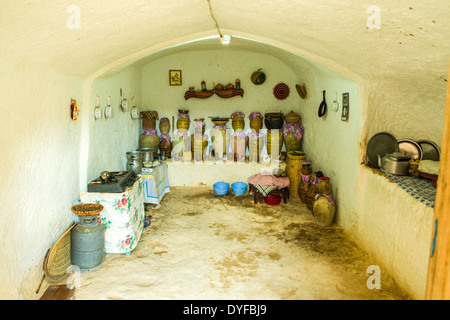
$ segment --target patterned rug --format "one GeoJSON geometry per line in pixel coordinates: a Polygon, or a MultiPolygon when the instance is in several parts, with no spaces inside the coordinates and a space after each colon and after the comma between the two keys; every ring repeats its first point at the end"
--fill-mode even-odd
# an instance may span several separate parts
{"type": "Polygon", "coordinates": [[[418,201],[434,209],[435,204],[436,194],[436,188],[432,186],[432,181],[428,179],[422,178],[417,178],[410,176],[400,176],[387,173],[380,172],[388,177],[391,181],[399,186],[418,201]]]}

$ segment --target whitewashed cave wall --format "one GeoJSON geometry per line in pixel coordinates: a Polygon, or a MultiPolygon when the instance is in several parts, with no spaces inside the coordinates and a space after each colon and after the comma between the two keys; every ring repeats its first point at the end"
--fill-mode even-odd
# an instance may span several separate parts
{"type": "MultiPolygon", "coordinates": [[[[187,109],[192,119],[205,117],[206,129],[212,128],[214,124],[208,117],[230,117],[233,112],[238,111],[245,113],[246,130],[249,126],[248,115],[252,112],[282,112],[287,113],[297,108],[300,98],[294,89],[299,77],[281,60],[263,53],[255,53],[237,50],[198,50],[168,55],[146,64],[142,69],[142,107],[151,110],[157,110],[160,117],[167,117],[171,120],[174,115],[176,124],[177,109],[187,109]],[[201,81],[205,80],[207,89],[212,89],[213,85],[234,83],[237,78],[241,80],[241,86],[245,92],[243,98],[239,97],[224,99],[214,96],[207,99],[184,99],[184,93],[192,86],[199,90],[201,81]],[[277,100],[272,93],[273,87],[280,82],[284,82],[290,86],[291,92],[286,100],[277,100]],[[261,85],[253,85],[250,80],[250,74],[260,68],[266,72],[266,81],[261,85]],[[169,86],[169,73],[171,69],[182,70],[182,86],[169,86]]],[[[231,121],[226,125],[231,129],[231,121]]]]}
{"type": "Polygon", "coordinates": [[[82,142],[82,147],[88,149],[88,156],[82,164],[82,170],[86,170],[87,176],[86,186],[81,186],[82,190],[86,190],[88,182],[98,177],[102,171],[117,171],[126,170],[126,153],[129,151],[134,151],[139,148],[139,139],[140,119],[132,119],[130,112],[133,103],[139,110],[140,102],[140,71],[133,67],[129,67],[108,77],[101,77],[94,80],[89,93],[89,109],[88,126],[89,134],[82,142]],[[94,109],[97,104],[97,99],[102,112],[101,118],[97,119],[94,118],[94,109]],[[108,118],[105,117],[105,108],[108,102],[108,96],[112,111],[112,117],[108,118]],[[127,98],[128,108],[125,112],[120,108],[121,98],[127,98]],[[122,88],[122,97],[119,94],[122,88]],[[132,99],[134,96],[134,104],[132,99]]]}
{"type": "Polygon", "coordinates": [[[74,220],[70,209],[79,192],[79,176],[80,122],[73,124],[70,115],[70,107],[71,99],[76,99],[82,113],[86,111],[83,105],[83,81],[77,77],[69,76],[44,68],[8,63],[0,60],[0,86],[2,90],[0,97],[0,128],[2,140],[0,144],[0,177],[4,184],[2,207],[0,211],[1,224],[0,229],[0,271],[0,299],[13,299],[34,298],[35,292],[42,277],[42,270],[45,254],[50,247],[74,220]]]}

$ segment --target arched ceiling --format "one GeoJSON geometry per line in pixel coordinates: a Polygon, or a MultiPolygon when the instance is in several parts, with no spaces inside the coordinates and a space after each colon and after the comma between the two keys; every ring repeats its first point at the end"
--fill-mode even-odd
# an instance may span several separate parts
{"type": "Polygon", "coordinates": [[[401,78],[419,77],[425,81],[446,80],[450,51],[450,1],[446,0],[378,0],[373,3],[357,0],[209,0],[120,0],[83,0],[71,1],[33,0],[24,1],[3,0],[0,6],[0,51],[4,58],[13,62],[38,65],[55,69],[68,74],[86,77],[116,65],[137,59],[159,49],[199,38],[218,35],[217,25],[221,33],[262,41],[301,54],[309,54],[319,62],[330,61],[365,79],[374,79],[395,73],[401,78]],[[372,3],[380,8],[380,29],[367,28],[367,20],[372,14],[366,10],[372,3]],[[71,29],[66,26],[75,12],[67,11],[73,3],[80,8],[80,29],[71,29]]]}

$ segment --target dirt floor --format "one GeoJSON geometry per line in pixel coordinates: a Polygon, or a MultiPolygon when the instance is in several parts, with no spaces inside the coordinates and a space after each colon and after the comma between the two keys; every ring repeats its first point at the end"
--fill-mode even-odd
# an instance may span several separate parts
{"type": "Polygon", "coordinates": [[[367,267],[378,264],[346,238],[342,230],[336,226],[324,227],[316,225],[311,212],[297,197],[275,207],[265,204],[254,204],[252,195],[238,196],[233,195],[215,196],[211,187],[171,187],[171,192],[164,196],[160,209],[149,209],[153,218],[150,226],[145,228],[137,248],[129,255],[107,254],[100,270],[81,274],[80,287],[76,288],[75,298],[80,300],[87,299],[137,299],[182,300],[186,299],[231,300],[280,300],[355,299],[360,300],[409,299],[381,268],[381,289],[368,289],[367,281],[371,274],[367,273],[367,267]]]}

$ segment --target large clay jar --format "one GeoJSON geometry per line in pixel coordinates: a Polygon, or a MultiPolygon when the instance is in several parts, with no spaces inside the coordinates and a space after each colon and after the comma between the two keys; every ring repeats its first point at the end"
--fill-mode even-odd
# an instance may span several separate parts
{"type": "Polygon", "coordinates": [[[233,128],[235,132],[241,132],[243,131],[245,127],[244,114],[241,112],[236,112],[231,115],[232,123],[232,128],[233,128]]]}
{"type": "Polygon", "coordinates": [[[183,155],[185,150],[186,150],[186,145],[185,140],[187,136],[187,132],[186,134],[175,134],[172,140],[172,148],[171,155],[174,160],[180,160],[183,155]]]}
{"type": "Polygon", "coordinates": [[[283,128],[284,118],[283,114],[281,113],[266,113],[264,116],[264,123],[266,127],[268,130],[275,129],[281,130],[283,128]]]}
{"type": "Polygon", "coordinates": [[[251,130],[252,128],[252,132],[254,132],[259,133],[262,128],[263,124],[262,119],[262,115],[258,112],[254,112],[249,115],[250,125],[251,130]]]}
{"type": "Polygon", "coordinates": [[[177,124],[177,129],[183,132],[187,132],[189,130],[190,124],[190,118],[187,110],[179,110],[177,124]]]}
{"type": "Polygon", "coordinates": [[[283,128],[283,133],[284,141],[286,148],[286,152],[293,151],[300,151],[301,147],[301,141],[303,134],[304,130],[302,126],[300,124],[296,123],[286,123],[283,128]]]}
{"type": "Polygon", "coordinates": [[[309,162],[302,162],[301,165],[301,174],[306,176],[310,176],[311,174],[312,169],[311,167],[311,163],[309,162]]]}
{"type": "Polygon", "coordinates": [[[149,148],[158,149],[159,147],[160,139],[158,135],[156,130],[144,130],[139,139],[140,148],[149,148]]]}
{"type": "Polygon", "coordinates": [[[163,134],[162,136],[161,134],[159,146],[160,151],[164,151],[166,156],[169,157],[171,157],[172,145],[172,143],[169,135],[165,134],[163,134]]]}
{"type": "Polygon", "coordinates": [[[215,125],[211,131],[211,139],[214,151],[216,158],[220,159],[227,154],[227,135],[226,128],[225,126],[215,125]]]}
{"type": "Polygon", "coordinates": [[[202,161],[203,157],[203,155],[206,151],[206,149],[208,145],[208,136],[200,133],[195,133],[191,135],[191,150],[193,158],[196,161],[202,161]]]}
{"type": "Polygon", "coordinates": [[[331,184],[330,183],[330,179],[327,177],[321,177],[319,180],[318,190],[317,190],[319,194],[323,194],[327,195],[331,194],[332,190],[331,184]]]}
{"type": "Polygon", "coordinates": [[[233,141],[234,161],[237,162],[245,162],[245,157],[248,140],[245,133],[243,132],[235,132],[233,136],[233,141]]]}
{"type": "Polygon", "coordinates": [[[279,156],[280,155],[283,144],[283,134],[282,130],[279,130],[278,132],[278,136],[275,132],[275,131],[269,130],[267,132],[267,144],[266,142],[267,149],[267,153],[270,155],[272,155],[272,141],[275,146],[275,139],[279,138],[278,139],[278,147],[277,154],[273,155],[275,156],[279,156]]]}
{"type": "Polygon", "coordinates": [[[332,195],[331,194],[332,190],[329,178],[321,177],[319,183],[317,187],[317,193],[314,198],[313,207],[312,211],[317,224],[323,226],[330,226],[333,221],[335,213],[335,205],[332,199],[332,195]]]}
{"type": "Polygon", "coordinates": [[[205,127],[206,125],[203,118],[199,119],[195,119],[193,124],[194,130],[194,134],[204,134],[205,132],[205,127]]]}
{"type": "Polygon", "coordinates": [[[319,225],[327,227],[331,225],[333,221],[335,214],[335,206],[331,199],[331,195],[327,196],[323,195],[318,195],[314,202],[312,211],[315,219],[315,222],[319,225]]]}
{"type": "Polygon", "coordinates": [[[310,175],[305,175],[301,174],[300,179],[300,183],[298,187],[298,193],[300,200],[304,203],[306,203],[306,195],[310,185],[310,180],[309,182],[310,175]]]}
{"type": "Polygon", "coordinates": [[[305,196],[305,203],[308,209],[312,211],[313,210],[314,198],[317,194],[318,190],[318,183],[316,178],[312,176],[310,176],[309,179],[309,184],[308,189],[305,196]]]}
{"type": "Polygon", "coordinates": [[[301,165],[300,183],[298,187],[298,194],[300,198],[303,203],[306,203],[306,194],[309,188],[310,183],[311,167],[311,163],[309,162],[302,162],[301,165]]]}
{"type": "Polygon", "coordinates": [[[262,150],[264,146],[264,134],[260,133],[253,133],[253,132],[248,134],[248,142],[249,158],[249,162],[259,162],[260,160],[260,155],[262,150]]]}
{"type": "Polygon", "coordinates": [[[164,117],[165,118],[161,118],[159,123],[159,127],[161,135],[166,135],[170,133],[170,120],[168,118],[164,117]]]}

